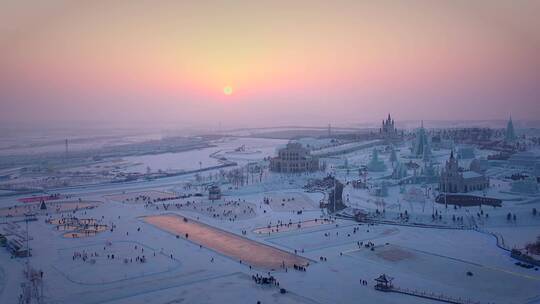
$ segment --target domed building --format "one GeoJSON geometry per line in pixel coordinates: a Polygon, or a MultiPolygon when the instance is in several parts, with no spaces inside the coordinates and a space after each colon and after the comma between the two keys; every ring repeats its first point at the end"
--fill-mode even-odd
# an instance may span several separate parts
{"type": "Polygon", "coordinates": [[[483,175],[472,171],[468,171],[462,172],[459,167],[458,160],[454,156],[453,150],[449,159],[441,172],[439,184],[439,192],[456,193],[463,193],[485,189],[489,187],[489,179],[483,175]]]}
{"type": "Polygon", "coordinates": [[[475,157],[475,150],[473,146],[464,145],[460,145],[458,148],[458,158],[461,159],[474,159],[475,157]]]}
{"type": "Polygon", "coordinates": [[[319,158],[310,154],[310,150],[304,147],[300,143],[292,142],[287,144],[285,148],[283,148],[278,151],[278,156],[270,159],[270,170],[275,172],[288,173],[295,173],[316,171],[319,170],[319,158]]]}
{"type": "Polygon", "coordinates": [[[475,159],[471,161],[469,168],[472,171],[480,174],[484,174],[489,168],[489,162],[485,159],[475,159]]]}

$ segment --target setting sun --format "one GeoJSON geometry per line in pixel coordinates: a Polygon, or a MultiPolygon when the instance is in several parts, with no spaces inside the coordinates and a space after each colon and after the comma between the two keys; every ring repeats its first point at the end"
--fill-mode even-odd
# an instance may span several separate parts
{"type": "Polygon", "coordinates": [[[226,95],[231,95],[233,92],[233,88],[230,86],[225,86],[223,90],[223,93],[226,95]]]}
{"type": "Polygon", "coordinates": [[[238,0],[128,1],[0,0],[0,248],[0,292],[0,303],[114,304],[218,303],[299,303],[450,303],[463,304],[540,303],[540,23],[540,0],[337,0],[238,0]]]}

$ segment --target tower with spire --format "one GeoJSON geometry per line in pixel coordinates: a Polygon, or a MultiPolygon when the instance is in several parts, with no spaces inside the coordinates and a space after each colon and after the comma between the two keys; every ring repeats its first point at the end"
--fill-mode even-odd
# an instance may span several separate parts
{"type": "Polygon", "coordinates": [[[395,123],[390,114],[388,114],[388,116],[385,121],[384,119],[382,122],[382,126],[379,130],[380,137],[386,140],[392,140],[398,138],[398,132],[396,126],[395,128],[395,123]]]}
{"type": "Polygon", "coordinates": [[[412,151],[412,156],[416,158],[426,158],[427,161],[431,155],[431,149],[429,139],[426,130],[425,131],[423,124],[423,120],[421,123],[421,127],[417,130],[416,135],[415,141],[413,142],[412,151]]]}
{"type": "Polygon", "coordinates": [[[439,180],[439,191],[449,193],[464,193],[472,191],[479,191],[489,187],[489,180],[485,175],[470,171],[460,171],[458,159],[454,155],[453,149],[450,156],[441,172],[439,180]]]}
{"type": "Polygon", "coordinates": [[[515,133],[512,117],[510,116],[505,132],[505,142],[510,143],[516,141],[517,137],[515,133]]]}

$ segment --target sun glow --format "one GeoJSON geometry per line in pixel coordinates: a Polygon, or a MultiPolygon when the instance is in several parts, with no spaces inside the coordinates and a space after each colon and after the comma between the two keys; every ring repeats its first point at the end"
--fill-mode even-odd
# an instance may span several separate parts
{"type": "Polygon", "coordinates": [[[223,93],[226,95],[231,95],[233,92],[233,88],[230,86],[225,86],[223,89],[223,93]]]}

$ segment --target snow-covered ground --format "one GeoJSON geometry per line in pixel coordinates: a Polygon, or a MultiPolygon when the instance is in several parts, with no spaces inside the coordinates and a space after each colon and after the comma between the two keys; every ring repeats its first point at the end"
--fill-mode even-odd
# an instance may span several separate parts
{"type": "MultiPolygon", "coordinates": [[[[487,303],[540,303],[540,271],[516,266],[508,251],[497,246],[497,239],[492,233],[502,238],[507,248],[520,248],[540,235],[540,215],[532,216],[532,208],[540,209],[539,196],[508,193],[509,183],[504,178],[504,168],[495,167],[488,170],[492,186],[484,195],[503,198],[503,206],[498,208],[483,206],[455,208],[434,203],[436,185],[407,185],[404,190],[389,184],[387,197],[377,197],[368,189],[358,189],[346,184],[343,197],[346,205],[372,214],[377,210],[386,209],[378,218],[388,224],[368,224],[342,219],[269,233],[256,233],[257,229],[281,224],[318,221],[330,218],[318,205],[326,196],[318,192],[305,192],[304,185],[311,179],[334,172],[341,181],[359,180],[358,168],[369,161],[372,149],[368,147],[335,157],[324,158],[329,171],[310,174],[284,175],[267,172],[243,185],[222,184],[223,198],[213,203],[206,198],[205,185],[224,181],[211,178],[216,172],[178,176],[155,180],[61,189],[56,192],[71,195],[69,201],[100,202],[94,209],[66,209],[64,215],[95,219],[110,228],[96,235],[83,238],[64,238],[64,233],[45,221],[52,215],[38,212],[37,221],[29,222],[30,246],[32,250],[31,267],[43,271],[43,287],[45,303],[256,303],[435,303],[430,300],[394,293],[375,291],[373,279],[384,273],[393,277],[395,286],[487,303]],[[143,219],[164,214],[190,219],[215,228],[221,233],[230,234],[238,245],[232,252],[269,247],[309,263],[305,271],[290,267],[273,270],[239,261],[230,251],[223,250],[228,244],[213,244],[206,230],[196,230],[197,237],[185,237],[143,219]],[[413,187],[429,192],[422,201],[406,201],[405,192],[413,187]],[[255,284],[252,275],[268,276],[270,272],[280,286],[255,284]],[[204,196],[177,198],[173,195],[201,192],[204,196]],[[398,216],[406,211],[411,216],[407,223],[398,216]],[[465,218],[463,224],[452,221],[453,216],[465,218]],[[509,212],[516,215],[516,221],[506,219],[509,212]],[[421,223],[427,227],[414,227],[413,223],[421,223]],[[367,280],[368,286],[360,284],[360,280],[367,280]],[[435,211],[440,218],[432,218],[435,211]],[[129,200],[138,197],[140,201],[129,200]]],[[[201,159],[213,159],[209,154],[220,155],[241,165],[253,161],[264,165],[263,158],[274,154],[276,148],[287,141],[268,139],[237,138],[224,141],[215,147],[192,151],[151,168],[186,170],[199,167],[201,159]]],[[[10,258],[6,250],[0,248],[0,303],[18,303],[26,258],[10,258]]],[[[388,153],[380,153],[388,168],[385,172],[368,173],[367,182],[372,185],[386,179],[392,173],[388,153]]],[[[421,164],[421,160],[411,159],[408,144],[399,146],[398,156],[402,162],[414,161],[421,164]]],[[[22,196],[0,197],[0,207],[23,206],[16,200],[22,196]]],[[[18,221],[22,216],[0,217],[0,231],[18,221]]],[[[435,163],[443,164],[448,157],[450,150],[433,151],[435,163]]],[[[257,251],[257,260],[270,259],[265,250],[257,251]]],[[[19,234],[25,233],[25,222],[17,222],[19,234]]]]}

